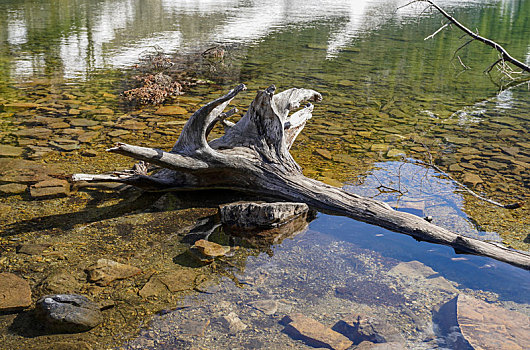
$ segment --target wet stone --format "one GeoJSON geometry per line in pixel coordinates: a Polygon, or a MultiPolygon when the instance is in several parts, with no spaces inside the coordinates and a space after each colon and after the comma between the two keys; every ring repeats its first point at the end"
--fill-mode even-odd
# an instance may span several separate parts
{"type": "Polygon", "coordinates": [[[179,330],[182,335],[186,335],[202,337],[205,333],[207,329],[210,324],[210,320],[198,321],[190,320],[188,320],[178,325],[179,330]]]}
{"type": "Polygon", "coordinates": [[[98,122],[94,120],[81,118],[75,118],[70,120],[70,124],[75,127],[85,127],[94,126],[98,124],[98,122]]]}
{"type": "Polygon", "coordinates": [[[41,298],[37,301],[35,311],[37,318],[41,320],[46,328],[52,332],[63,333],[73,333],[87,331],[95,327],[101,323],[103,319],[99,305],[93,302],[84,296],[75,294],[57,294],[55,295],[48,295],[41,298]]]}
{"type": "Polygon", "coordinates": [[[454,172],[460,172],[464,171],[464,168],[462,167],[458,164],[451,164],[449,167],[449,171],[454,172]]]}
{"type": "Polygon", "coordinates": [[[38,139],[45,139],[49,138],[53,131],[49,129],[43,128],[31,128],[27,129],[23,129],[12,132],[17,136],[22,137],[26,137],[38,139]]]}
{"type": "Polygon", "coordinates": [[[24,150],[23,148],[9,145],[0,145],[0,157],[17,157],[21,156],[24,150]]]}
{"type": "Polygon", "coordinates": [[[0,311],[14,311],[21,310],[31,305],[32,302],[31,297],[31,291],[29,283],[24,279],[12,273],[5,272],[0,274],[0,311]]]}
{"type": "Polygon", "coordinates": [[[278,309],[279,303],[278,301],[270,299],[266,300],[259,300],[249,303],[249,305],[258,310],[262,312],[266,315],[272,315],[276,313],[278,309]]]}
{"type": "Polygon", "coordinates": [[[463,181],[462,181],[464,185],[472,187],[476,186],[478,184],[484,183],[483,182],[482,178],[478,175],[470,173],[466,173],[464,176],[463,181]]]}
{"type": "Polygon", "coordinates": [[[388,145],[384,144],[373,144],[372,146],[371,144],[370,150],[374,152],[383,152],[387,151],[388,147],[388,145]]]}
{"type": "Polygon", "coordinates": [[[45,198],[67,196],[69,193],[69,184],[66,180],[54,179],[50,179],[39,182],[34,185],[30,187],[30,193],[33,198],[45,198]]]}
{"type": "Polygon", "coordinates": [[[98,155],[97,151],[91,150],[83,150],[81,153],[82,156],[89,157],[96,157],[98,155]]]}
{"type": "Polygon", "coordinates": [[[397,294],[385,284],[383,282],[366,280],[348,279],[344,287],[337,287],[335,290],[335,295],[339,298],[350,300],[360,303],[371,305],[376,305],[397,306],[403,304],[405,301],[404,296],[397,294]]]}
{"type": "Polygon", "coordinates": [[[16,252],[19,254],[34,255],[38,255],[42,254],[44,250],[45,250],[52,246],[49,244],[43,244],[27,243],[21,245],[17,247],[16,252]]]}
{"type": "Polygon", "coordinates": [[[509,129],[502,129],[497,133],[497,137],[502,138],[516,137],[519,136],[519,133],[513,130],[509,129]]]}
{"type": "Polygon", "coordinates": [[[139,292],[139,295],[145,298],[152,296],[157,296],[168,292],[176,292],[190,290],[194,288],[197,274],[194,270],[183,269],[182,270],[174,271],[167,273],[152,276],[139,292]]]}
{"type": "Polygon", "coordinates": [[[99,136],[99,132],[93,131],[91,132],[87,132],[79,135],[78,137],[78,141],[82,143],[88,143],[90,142],[98,136],[99,136]]]}
{"type": "Polygon", "coordinates": [[[49,275],[39,284],[40,290],[47,292],[45,293],[57,294],[74,293],[80,290],[82,285],[73,272],[61,271],[49,275]]]}
{"type": "Polygon", "coordinates": [[[298,313],[284,317],[282,322],[285,326],[285,332],[295,338],[300,338],[310,346],[329,348],[339,350],[344,350],[350,347],[353,343],[343,335],[329,328],[315,320],[298,313]]]}
{"type": "Polygon", "coordinates": [[[128,278],[132,277],[141,273],[141,269],[130,265],[120,263],[112,260],[106,259],[99,259],[96,263],[88,267],[86,270],[88,281],[95,283],[101,286],[105,286],[114,281],[128,278]]]}
{"type": "Polygon", "coordinates": [[[25,192],[27,188],[27,185],[15,183],[12,183],[8,184],[0,185],[0,193],[9,194],[9,195],[20,194],[25,192]]]}
{"type": "Polygon", "coordinates": [[[393,158],[402,157],[406,156],[406,152],[402,150],[396,149],[392,149],[388,151],[386,155],[387,158],[393,158]]]}
{"type": "Polygon", "coordinates": [[[197,249],[198,252],[207,257],[218,257],[226,255],[230,251],[230,247],[220,245],[216,243],[207,241],[207,240],[202,239],[195,242],[193,248],[197,249]]]}
{"type": "Polygon", "coordinates": [[[232,334],[234,334],[240,332],[244,330],[248,327],[245,323],[243,323],[236,313],[232,312],[227,315],[221,317],[220,321],[228,331],[232,334]]]}
{"type": "Polygon", "coordinates": [[[330,151],[323,149],[317,149],[316,148],[315,153],[319,155],[325,159],[330,160],[334,157],[333,156],[330,151]]]}
{"type": "Polygon", "coordinates": [[[161,107],[157,109],[154,113],[154,114],[161,115],[168,115],[170,116],[175,115],[184,115],[188,113],[189,112],[185,109],[181,107],[177,106],[161,106],[161,107]]]}

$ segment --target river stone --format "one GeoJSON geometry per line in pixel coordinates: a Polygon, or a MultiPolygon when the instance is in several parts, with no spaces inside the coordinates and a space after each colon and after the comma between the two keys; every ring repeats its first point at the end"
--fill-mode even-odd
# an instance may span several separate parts
{"type": "Polygon", "coordinates": [[[93,132],[87,132],[82,134],[78,136],[78,141],[82,143],[88,143],[98,136],[99,136],[99,132],[95,131],[91,131],[93,132]]]}
{"type": "Polygon", "coordinates": [[[147,128],[147,126],[145,123],[133,120],[128,120],[123,123],[118,125],[119,128],[121,128],[129,130],[142,130],[147,128]]]}
{"type": "Polygon", "coordinates": [[[36,108],[40,107],[40,104],[27,102],[15,102],[13,103],[7,103],[3,105],[4,109],[7,110],[18,110],[25,109],[36,108]]]}
{"type": "Polygon", "coordinates": [[[254,301],[249,303],[249,305],[258,310],[262,312],[266,315],[272,315],[276,313],[278,309],[279,305],[279,302],[275,300],[271,299],[267,299],[265,300],[260,300],[254,301]]]}
{"type": "Polygon", "coordinates": [[[49,129],[43,128],[38,128],[32,127],[34,128],[29,128],[18,130],[12,133],[20,137],[26,137],[40,139],[47,139],[52,135],[53,131],[49,129]]]}
{"type": "Polygon", "coordinates": [[[386,157],[389,158],[402,157],[406,156],[406,155],[405,151],[397,149],[392,149],[387,152],[386,157]]]}
{"type": "Polygon", "coordinates": [[[191,290],[195,287],[195,281],[197,277],[197,274],[194,270],[184,269],[179,270],[152,276],[139,292],[139,295],[145,298],[152,296],[158,296],[167,292],[175,292],[191,290]]]}
{"type": "Polygon", "coordinates": [[[82,288],[82,284],[72,272],[68,271],[61,271],[50,274],[40,283],[39,288],[47,293],[54,294],[63,294],[74,293],[82,288]]]}
{"type": "Polygon", "coordinates": [[[509,129],[502,129],[497,133],[497,137],[502,138],[516,137],[519,136],[519,133],[513,130],[509,129]]]}
{"type": "Polygon", "coordinates": [[[70,187],[68,182],[66,180],[62,180],[53,178],[52,179],[41,181],[30,187],[30,193],[33,198],[44,198],[59,197],[68,195],[70,187]]]}
{"type": "Polygon", "coordinates": [[[1,181],[10,182],[20,182],[22,183],[44,181],[42,180],[50,179],[49,175],[59,175],[61,172],[51,165],[44,165],[38,162],[21,159],[9,158],[0,158],[0,177],[1,181]]]}
{"type": "Polygon", "coordinates": [[[86,270],[88,281],[95,283],[101,286],[105,286],[114,281],[129,278],[133,276],[137,275],[141,273],[141,269],[134,266],[129,265],[120,263],[112,260],[106,259],[99,259],[96,263],[88,267],[86,270]]]}
{"type": "Polygon", "coordinates": [[[240,332],[244,330],[248,327],[247,325],[243,323],[236,313],[232,312],[227,315],[221,317],[221,322],[228,330],[231,334],[234,334],[240,332]]]}
{"type": "Polygon", "coordinates": [[[380,151],[382,152],[387,151],[388,147],[388,145],[384,144],[372,144],[370,148],[370,150],[374,152],[378,152],[380,151]]]}
{"type": "Polygon", "coordinates": [[[75,294],[56,294],[54,295],[48,295],[41,298],[37,301],[35,311],[37,317],[43,322],[45,327],[54,332],[61,333],[74,333],[87,331],[95,327],[101,323],[103,319],[99,305],[93,302],[84,296],[75,294]]]}
{"type": "Polygon", "coordinates": [[[516,350],[530,349],[530,319],[527,315],[482,301],[467,295],[460,294],[441,306],[439,310],[435,310],[433,319],[437,324],[442,333],[448,335],[449,347],[454,348],[467,348],[471,347],[475,349],[516,350]],[[459,329],[464,338],[455,336],[454,332],[459,329]]]}
{"type": "Polygon", "coordinates": [[[75,127],[85,127],[94,126],[98,124],[98,122],[94,120],[82,118],[74,118],[70,120],[70,124],[75,127]]]}
{"type": "Polygon", "coordinates": [[[294,337],[303,339],[309,346],[328,348],[339,350],[344,350],[350,347],[353,343],[345,336],[329,328],[317,321],[298,313],[297,313],[284,317],[281,322],[285,325],[285,332],[294,337]]]}
{"type": "Polygon", "coordinates": [[[333,156],[332,156],[331,152],[325,149],[316,149],[315,152],[317,154],[324,158],[324,159],[331,160],[333,156]]]}
{"type": "Polygon", "coordinates": [[[24,149],[23,148],[9,145],[0,145],[0,157],[17,157],[22,155],[24,149]]]}
{"type": "Polygon", "coordinates": [[[5,272],[0,274],[0,311],[15,311],[23,309],[31,305],[32,302],[31,297],[31,290],[28,282],[24,279],[12,273],[5,272]]]}
{"type": "Polygon", "coordinates": [[[170,115],[168,116],[177,115],[184,115],[188,113],[189,112],[185,109],[181,107],[177,106],[160,106],[154,113],[154,114],[161,115],[170,115]]]}
{"type": "Polygon", "coordinates": [[[202,239],[196,241],[193,247],[203,255],[207,257],[218,257],[226,255],[230,251],[230,247],[226,246],[219,245],[219,244],[202,239]]]}
{"type": "Polygon", "coordinates": [[[387,322],[375,319],[374,318],[358,314],[338,322],[331,329],[344,335],[354,343],[357,344],[366,341],[374,343],[378,343],[395,342],[401,344],[405,342],[404,337],[399,333],[397,329],[387,322]]]}
{"type": "Polygon", "coordinates": [[[276,227],[293,219],[297,216],[307,213],[310,208],[304,203],[282,202],[269,203],[257,202],[237,202],[226,204],[219,206],[219,213],[221,218],[221,222],[227,226],[234,229],[259,229],[276,227]]]}
{"type": "Polygon", "coordinates": [[[24,243],[26,244],[22,244],[17,247],[16,252],[19,254],[34,255],[38,255],[42,254],[42,252],[52,246],[50,245],[52,244],[44,244],[28,243],[24,243]]]}
{"type": "Polygon", "coordinates": [[[18,194],[23,193],[27,190],[27,185],[15,183],[10,183],[8,184],[0,185],[0,192],[6,194],[18,194]]]}
{"type": "Polygon", "coordinates": [[[374,343],[367,341],[363,341],[353,349],[358,350],[405,350],[405,348],[403,344],[395,342],[383,343],[374,343]]]}
{"type": "Polygon", "coordinates": [[[440,275],[430,267],[418,261],[411,261],[409,262],[403,262],[398,264],[388,271],[388,275],[396,277],[402,281],[402,285],[406,288],[416,289],[421,286],[424,289],[437,292],[442,292],[455,295],[458,291],[452,283],[440,275]]]}
{"type": "Polygon", "coordinates": [[[464,185],[472,187],[477,186],[475,185],[479,184],[483,183],[483,181],[479,175],[474,174],[470,173],[466,173],[464,176],[463,181],[462,181],[464,185]]]}

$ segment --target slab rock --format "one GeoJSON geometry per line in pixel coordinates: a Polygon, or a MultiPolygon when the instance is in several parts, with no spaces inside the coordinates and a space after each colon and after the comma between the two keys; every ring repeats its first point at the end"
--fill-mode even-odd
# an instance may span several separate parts
{"type": "Polygon", "coordinates": [[[190,269],[183,269],[174,271],[152,276],[139,292],[139,295],[145,298],[152,296],[157,296],[168,292],[176,292],[190,290],[195,287],[195,281],[197,277],[197,273],[190,269]]]}
{"type": "Polygon", "coordinates": [[[181,107],[177,106],[160,106],[154,113],[154,114],[161,115],[166,115],[170,116],[177,115],[184,115],[188,113],[189,112],[185,109],[181,107]]]}
{"type": "Polygon", "coordinates": [[[351,316],[353,317],[337,322],[331,329],[344,335],[354,343],[357,344],[367,341],[373,343],[397,343],[401,344],[405,343],[405,340],[399,331],[387,322],[370,317],[358,314],[351,316]]]}
{"type": "Polygon", "coordinates": [[[428,290],[450,294],[456,294],[459,292],[451,282],[438,274],[438,273],[428,266],[418,261],[412,261],[408,262],[402,262],[391,269],[388,273],[390,275],[399,278],[403,284],[403,286],[407,288],[416,289],[420,286],[428,290]]]}
{"type": "Polygon", "coordinates": [[[65,180],[55,179],[50,179],[39,182],[34,185],[30,186],[30,193],[33,198],[52,198],[66,196],[69,194],[70,187],[69,183],[65,180]]]}
{"type": "Polygon", "coordinates": [[[456,303],[456,321],[464,338],[475,349],[515,350],[530,349],[530,318],[524,314],[506,309],[459,293],[458,296],[446,304],[446,308],[450,311],[454,311],[456,303]]]}
{"type": "Polygon", "coordinates": [[[137,275],[141,273],[141,269],[134,266],[129,265],[120,263],[112,260],[104,259],[99,259],[96,263],[88,267],[86,270],[88,281],[95,283],[101,286],[105,286],[114,281],[129,278],[133,276],[137,275]]]}
{"type": "Polygon", "coordinates": [[[288,222],[296,217],[308,212],[309,209],[306,203],[278,202],[273,203],[255,202],[236,202],[219,206],[219,213],[223,224],[231,228],[238,229],[263,229],[275,227],[288,222]]]}
{"type": "Polygon", "coordinates": [[[35,312],[38,319],[44,323],[45,328],[53,332],[62,333],[74,333],[87,331],[95,327],[101,323],[103,319],[99,305],[93,302],[84,296],[75,294],[57,294],[55,295],[48,295],[41,298],[37,301],[35,312]]]}
{"type": "Polygon", "coordinates": [[[223,246],[219,244],[202,239],[195,242],[193,248],[197,249],[198,252],[207,257],[218,257],[226,255],[230,250],[230,246],[223,246]]]}
{"type": "Polygon", "coordinates": [[[282,322],[285,326],[285,332],[294,337],[301,339],[309,345],[311,346],[329,348],[337,350],[344,350],[349,348],[354,343],[343,335],[329,328],[315,320],[298,313],[297,313],[284,317],[282,322]]]}
{"type": "Polygon", "coordinates": [[[227,315],[221,317],[221,322],[229,331],[232,334],[240,332],[244,330],[248,327],[245,323],[243,323],[236,313],[232,312],[227,315]]]}
{"type": "Polygon", "coordinates": [[[22,155],[24,149],[23,148],[9,145],[0,145],[0,156],[3,157],[17,157],[22,155]]]}
{"type": "Polygon", "coordinates": [[[31,297],[32,293],[29,284],[26,280],[11,273],[3,272],[5,273],[0,273],[0,311],[14,311],[21,310],[31,305],[32,302],[31,297]]]}

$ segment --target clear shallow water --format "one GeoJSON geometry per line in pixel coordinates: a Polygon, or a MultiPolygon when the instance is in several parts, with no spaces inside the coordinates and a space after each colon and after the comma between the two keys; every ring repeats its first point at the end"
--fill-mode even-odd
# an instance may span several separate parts
{"type": "MultiPolygon", "coordinates": [[[[140,55],[155,44],[168,53],[198,52],[215,44],[227,45],[229,74],[217,84],[196,87],[174,102],[190,112],[241,81],[250,89],[236,104],[243,111],[257,89],[275,83],[279,88],[310,87],[323,93],[324,101],[316,106],[314,116],[292,150],[307,175],[379,199],[419,215],[432,215],[436,223],[467,235],[503,242],[528,251],[529,213],[525,208],[511,212],[494,208],[463,195],[444,176],[412,164],[401,165],[399,153],[410,159],[428,159],[427,148],[440,167],[462,182],[468,174],[479,175],[481,180],[474,189],[503,202],[528,199],[530,145],[528,112],[530,105],[527,84],[502,92],[482,71],[497,58],[495,52],[475,43],[460,52],[462,61],[472,68],[464,71],[459,62],[450,58],[462,42],[457,31],[444,31],[428,42],[422,40],[440,26],[440,17],[416,6],[396,11],[399,1],[274,1],[265,3],[250,1],[94,1],[5,1],[0,4],[0,103],[25,102],[41,104],[48,109],[3,110],[1,114],[1,143],[23,148],[22,158],[56,164],[65,172],[100,172],[130,165],[127,159],[109,158],[100,151],[116,141],[171,147],[180,126],[186,117],[155,117],[151,107],[133,113],[117,101],[124,84],[122,71],[137,63],[140,55]],[[69,152],[19,132],[36,127],[50,127],[54,138],[75,142],[79,147],[69,152]],[[390,188],[399,188],[403,193],[382,193],[376,188],[382,184],[390,188]],[[82,156],[80,152],[93,148],[100,152],[95,159],[82,156]],[[146,125],[131,129],[122,127],[128,121],[140,121],[146,125]],[[97,132],[90,142],[79,142],[80,134],[97,132]],[[60,122],[70,125],[54,129],[48,125],[60,122]],[[56,118],[46,123],[35,119],[42,116],[56,118]],[[89,119],[94,123],[74,124],[77,119],[89,119]]],[[[250,294],[230,283],[211,298],[227,300],[247,323],[254,317],[244,305],[247,300],[271,297],[294,302],[295,310],[309,315],[331,325],[354,308],[360,308],[397,323],[403,333],[417,321],[398,321],[401,310],[385,309],[386,304],[350,297],[349,301],[336,295],[336,287],[351,286],[347,279],[354,275],[360,284],[369,285],[400,262],[419,261],[458,285],[459,291],[528,313],[528,273],[489,259],[457,255],[450,248],[436,246],[347,219],[321,215],[310,224],[310,231],[267,250],[272,256],[254,250],[240,256],[236,264],[252,279],[268,269],[274,272],[250,294]],[[347,259],[358,254],[363,262],[347,259]],[[326,276],[317,269],[334,271],[326,276]],[[368,262],[380,261],[382,268],[368,262]],[[299,281],[312,280],[307,286],[299,281]]],[[[2,240],[7,253],[18,241],[31,242],[49,234],[69,242],[85,239],[70,227],[87,225],[98,236],[97,222],[106,228],[105,199],[81,191],[64,200],[32,201],[26,194],[1,197],[6,237],[14,237],[15,241],[2,240]],[[54,221],[74,221],[68,226],[54,221]]],[[[515,57],[530,60],[530,2],[514,1],[440,1],[458,19],[504,45],[515,57]]],[[[85,251],[52,268],[82,270],[84,263],[105,255],[128,261],[130,248],[120,238],[112,241],[119,253],[105,246],[103,240],[91,242],[97,249],[85,251]]],[[[276,319],[259,318],[256,329],[268,323],[271,332],[252,334],[256,341],[278,336],[276,344],[291,344],[276,319]]],[[[18,261],[5,252],[4,269],[31,275],[36,284],[47,272],[24,270],[33,261],[18,261]]],[[[199,314],[211,320],[213,336],[224,329],[214,321],[230,308],[199,314]]],[[[167,256],[178,254],[168,247],[154,265],[177,267],[167,256]]],[[[423,329],[407,338],[418,348],[428,332],[423,329]]],[[[408,302],[428,302],[415,295],[428,292],[423,285],[408,302]]],[[[147,237],[158,232],[158,226],[141,227],[147,237]]],[[[154,312],[151,308],[144,318],[134,318],[134,330],[154,312]]],[[[417,308],[410,311],[427,323],[428,317],[417,308]]],[[[134,294],[147,281],[140,279],[133,282],[134,294]]],[[[243,344],[244,333],[225,344],[243,344]]],[[[382,284],[404,287],[391,277],[382,284]]],[[[136,231],[138,223],[123,225],[136,231]]],[[[434,299],[425,308],[429,313],[433,305],[434,299]]],[[[154,264],[139,259],[136,264],[154,264]]]]}

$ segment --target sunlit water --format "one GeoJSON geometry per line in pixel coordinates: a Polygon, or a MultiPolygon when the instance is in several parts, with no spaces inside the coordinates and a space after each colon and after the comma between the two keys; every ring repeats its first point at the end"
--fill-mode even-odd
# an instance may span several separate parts
{"type": "MultiPolygon", "coordinates": [[[[443,174],[419,165],[416,160],[433,161],[446,172],[480,192],[505,203],[528,200],[530,179],[529,99],[528,84],[512,86],[494,70],[491,78],[482,72],[498,58],[495,52],[475,42],[453,55],[465,41],[455,29],[443,31],[431,39],[423,41],[443,24],[441,17],[419,4],[396,10],[404,1],[136,1],[132,0],[80,1],[1,1],[0,5],[0,105],[24,101],[43,105],[36,109],[0,109],[2,143],[24,149],[18,157],[56,164],[66,172],[101,172],[129,165],[126,161],[100,155],[89,159],[80,155],[86,149],[102,150],[117,140],[169,148],[177,136],[183,117],[154,117],[152,107],[136,113],[123,107],[118,96],[124,85],[122,72],[135,64],[144,53],[156,47],[168,54],[200,52],[214,45],[226,46],[228,74],[217,84],[192,88],[178,103],[190,112],[241,81],[250,88],[237,104],[243,110],[256,90],[275,83],[280,89],[305,86],[321,92],[325,98],[291,151],[307,175],[359,194],[384,200],[396,208],[423,216],[432,216],[434,223],[469,236],[508,244],[521,249],[529,248],[530,225],[527,208],[512,211],[494,208],[464,194],[443,174]],[[23,135],[26,129],[52,127],[55,144],[23,135]],[[124,128],[122,123],[132,120],[146,124],[140,128],[124,128]],[[77,146],[69,150],[57,148],[71,141],[77,146]],[[93,123],[72,124],[75,119],[90,119],[93,123]],[[86,142],[78,140],[89,132],[95,135],[86,142]],[[478,175],[481,181],[469,180],[468,175],[478,175]],[[37,120],[43,116],[54,120],[37,120]]],[[[381,288],[406,288],[390,271],[401,262],[419,261],[453,283],[460,292],[529,314],[529,273],[489,259],[457,254],[452,249],[423,242],[345,218],[320,215],[309,225],[309,230],[279,244],[253,251],[222,273],[233,277],[222,281],[215,294],[198,295],[199,305],[174,312],[163,311],[136,339],[129,340],[127,348],[185,348],[189,346],[257,348],[305,348],[309,345],[286,335],[280,322],[281,311],[269,318],[247,305],[257,299],[285,300],[293,308],[330,326],[356,309],[396,324],[412,348],[452,347],[450,336],[432,327],[434,304],[447,300],[445,292],[434,292],[420,283],[415,291],[406,290],[402,304],[393,304],[394,293],[377,302],[346,291],[352,284],[381,288]],[[177,323],[192,318],[210,321],[210,334],[190,340],[173,334],[177,323]],[[250,328],[238,335],[220,338],[225,330],[218,318],[234,310],[250,328]]],[[[74,240],[78,232],[70,229],[78,224],[92,228],[98,217],[106,228],[108,216],[67,214],[97,207],[100,200],[75,193],[70,200],[35,201],[17,194],[1,197],[6,225],[5,252],[19,240],[31,242],[44,234],[74,240]],[[42,224],[57,215],[56,221],[72,220],[72,225],[42,224]]],[[[522,0],[500,1],[441,1],[437,2],[465,24],[502,44],[514,56],[530,64],[530,2],[522,0]]],[[[17,260],[7,253],[2,263],[5,270],[30,274],[37,282],[46,272],[17,269],[17,260]]],[[[111,256],[117,254],[100,241],[97,250],[79,257],[92,261],[97,254],[111,256]]],[[[81,265],[60,261],[56,267],[81,270],[81,265]]],[[[151,317],[135,318],[131,328],[136,330],[151,317]]],[[[148,237],[158,229],[154,226],[144,233],[148,237]]]]}

